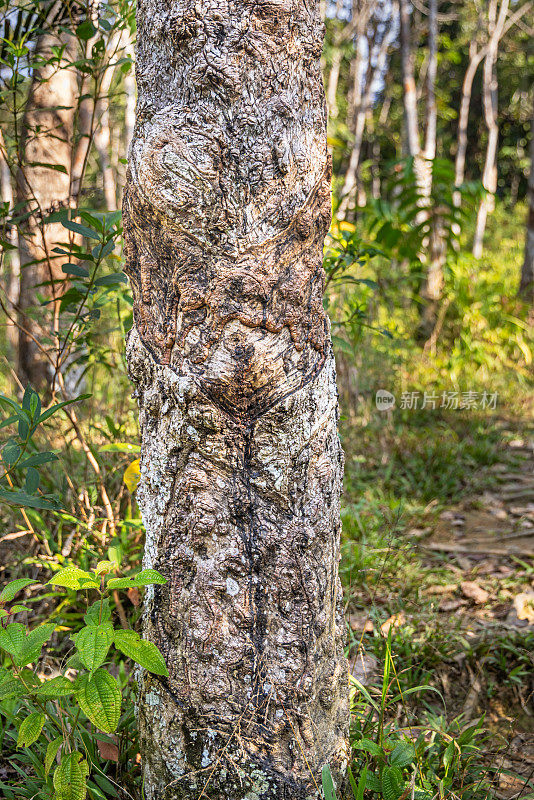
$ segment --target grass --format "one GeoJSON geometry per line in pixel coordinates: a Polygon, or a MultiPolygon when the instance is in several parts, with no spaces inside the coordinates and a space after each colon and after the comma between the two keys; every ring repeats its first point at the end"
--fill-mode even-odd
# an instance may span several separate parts
{"type": "MultiPolygon", "coordinates": [[[[446,289],[447,312],[441,334],[433,353],[415,344],[413,333],[418,317],[400,296],[368,301],[370,326],[392,330],[393,340],[365,328],[352,342],[350,330],[341,332],[352,348],[337,351],[341,376],[347,376],[352,365],[352,385],[341,384],[342,423],[341,433],[346,455],[341,572],[346,591],[351,653],[377,666],[386,663],[390,652],[395,671],[385,710],[372,712],[372,693],[380,693],[384,675],[371,668],[366,685],[370,698],[357,693],[356,735],[379,743],[383,735],[420,725],[431,745],[420,750],[422,777],[429,770],[438,782],[414,789],[415,768],[403,771],[402,781],[412,780],[412,796],[455,797],[533,797],[533,787],[528,765],[510,757],[510,741],[533,730],[530,721],[533,627],[512,629],[493,618],[482,625],[469,606],[443,614],[437,589],[452,587],[453,600],[461,598],[461,582],[473,579],[490,590],[489,607],[510,607],[510,600],[533,579],[530,560],[504,559],[509,576],[488,579],[478,575],[477,561],[459,565],[457,555],[427,553],[422,546],[440,519],[440,513],[470,499],[474,508],[484,492],[499,490],[497,469],[521,470],[523,456],[512,448],[513,440],[532,434],[532,340],[529,336],[529,311],[514,298],[523,250],[522,212],[509,213],[500,205],[489,222],[488,249],[479,263],[463,253],[448,274],[446,289]],[[498,393],[496,409],[399,408],[403,392],[419,392],[419,407],[424,392],[467,391],[498,393]],[[379,388],[395,394],[396,406],[387,412],[377,410],[373,397],[379,388]],[[461,750],[464,731],[475,730],[466,754],[461,750]],[[456,761],[445,768],[454,741],[456,761]],[[412,692],[415,686],[424,686],[430,691],[412,692]]],[[[388,763],[388,758],[356,749],[355,772],[388,763]]],[[[376,785],[376,792],[387,798],[385,787],[376,785]]],[[[376,272],[364,276],[376,281],[376,272]]]]}

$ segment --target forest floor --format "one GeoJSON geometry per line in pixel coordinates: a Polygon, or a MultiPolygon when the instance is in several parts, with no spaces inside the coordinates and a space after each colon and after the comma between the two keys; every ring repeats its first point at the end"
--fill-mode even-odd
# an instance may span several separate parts
{"type": "Polygon", "coordinates": [[[387,420],[368,403],[367,425],[345,424],[344,440],[347,462],[345,489],[343,578],[347,589],[347,612],[352,635],[353,674],[369,688],[380,692],[387,633],[391,631],[391,650],[396,667],[396,683],[411,697],[388,710],[402,724],[446,728],[455,722],[462,729],[479,722],[487,736],[481,755],[493,786],[490,796],[504,799],[534,797],[534,418],[534,397],[525,391],[510,415],[499,409],[486,414],[466,411],[431,412],[390,412],[387,420]]]}

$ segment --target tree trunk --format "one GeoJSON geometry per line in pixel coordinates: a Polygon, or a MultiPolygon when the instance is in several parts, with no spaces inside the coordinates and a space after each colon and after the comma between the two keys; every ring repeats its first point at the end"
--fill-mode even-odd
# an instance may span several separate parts
{"type": "MultiPolygon", "coordinates": [[[[70,174],[74,117],[77,99],[77,79],[75,69],[52,61],[54,48],[59,44],[65,45],[69,60],[74,60],[76,41],[73,36],[66,37],[66,41],[58,42],[58,37],[47,32],[40,36],[35,51],[42,57],[44,66],[35,69],[22,123],[22,136],[18,144],[21,162],[17,177],[18,201],[24,203],[30,216],[19,232],[21,272],[18,321],[19,325],[17,371],[23,384],[30,382],[35,388],[47,386],[53,372],[51,365],[35,342],[41,338],[40,332],[28,310],[37,303],[36,291],[47,295],[54,301],[58,289],[53,285],[36,289],[37,284],[65,277],[60,267],[67,258],[52,253],[56,243],[65,239],[65,230],[60,222],[47,222],[46,217],[53,211],[69,205],[70,174]],[[58,165],[64,168],[64,173],[54,169],[58,165]]],[[[47,330],[48,336],[55,337],[56,313],[47,330]]]]}
{"type": "Polygon", "coordinates": [[[403,95],[407,150],[409,155],[415,159],[419,156],[420,150],[417,104],[417,94],[415,80],[410,28],[410,13],[409,0],[400,0],[399,12],[400,26],[401,64],[404,90],[403,95]]]}
{"type": "Polygon", "coordinates": [[[484,60],[483,79],[483,104],[485,121],[488,131],[488,136],[482,180],[483,185],[487,193],[482,199],[478,210],[473,243],[473,255],[477,258],[481,257],[483,249],[483,241],[488,214],[493,211],[497,186],[497,159],[499,130],[497,117],[498,111],[498,87],[496,67],[500,34],[496,34],[502,26],[500,21],[505,19],[509,4],[509,0],[502,0],[499,17],[497,22],[497,0],[491,0],[488,15],[488,29],[490,36],[487,52],[484,60]]]}
{"type": "MultiPolygon", "coordinates": [[[[18,236],[16,227],[11,226],[5,234],[13,248],[4,255],[3,267],[6,268],[6,260],[9,268],[6,272],[6,296],[9,303],[10,309],[15,309],[19,303],[20,283],[20,261],[18,247],[18,236]]],[[[1,197],[2,201],[11,210],[14,204],[12,178],[10,166],[7,160],[8,156],[2,132],[0,131],[0,171],[1,197]]],[[[18,344],[18,331],[11,318],[5,317],[7,339],[16,352],[18,344]]]]}
{"type": "MultiPolygon", "coordinates": [[[[424,181],[424,193],[425,200],[429,199],[432,191],[433,163],[436,156],[437,120],[436,89],[438,46],[438,7],[437,0],[429,0],[428,24],[429,28],[428,43],[428,61],[426,79],[426,107],[424,181]]],[[[443,224],[441,219],[434,213],[430,221],[430,232],[428,240],[428,266],[425,278],[425,284],[421,293],[425,300],[421,322],[421,333],[425,338],[431,334],[434,328],[443,291],[444,279],[443,270],[446,259],[443,224]]]]}
{"type": "Polygon", "coordinates": [[[531,123],[531,130],[530,153],[531,161],[528,190],[528,202],[526,231],[525,254],[522,267],[519,291],[519,295],[530,302],[534,302],[534,114],[531,123]]]}
{"type": "Polygon", "coordinates": [[[331,118],[337,118],[338,114],[337,97],[337,90],[342,59],[342,51],[340,46],[334,46],[332,57],[332,63],[328,78],[327,99],[327,103],[329,114],[331,118]]]}
{"type": "Polygon", "coordinates": [[[117,204],[115,178],[110,161],[110,147],[111,141],[109,111],[109,97],[105,96],[100,99],[97,106],[97,114],[99,118],[98,126],[95,132],[94,139],[95,147],[97,151],[99,159],[102,178],[102,183],[105,202],[106,210],[114,212],[117,208],[117,204]]]}
{"type": "Polygon", "coordinates": [[[138,495],[146,530],[145,565],[159,568],[170,581],[147,596],[144,633],[165,653],[170,679],[143,674],[139,699],[139,720],[147,799],[278,800],[320,798],[320,768],[328,762],[340,782],[347,759],[348,686],[339,577],[339,499],[343,458],[337,435],[337,401],[329,322],[323,310],[322,244],[331,217],[330,166],[327,153],[325,103],[319,64],[323,32],[318,4],[238,4],[231,12],[213,0],[198,10],[179,0],[163,6],[154,0],[138,4],[138,109],[124,201],[127,270],[133,288],[135,324],[128,342],[128,359],[139,405],[142,436],[142,479],[138,495]]]}
{"type": "MultiPolygon", "coordinates": [[[[465,172],[465,164],[468,140],[468,128],[469,114],[473,83],[478,67],[484,56],[484,50],[477,50],[476,44],[472,42],[469,49],[469,62],[462,85],[462,91],[458,121],[457,138],[457,149],[455,161],[455,185],[459,186],[464,182],[465,172]]],[[[459,205],[460,203],[460,192],[454,201],[459,205]]]]}

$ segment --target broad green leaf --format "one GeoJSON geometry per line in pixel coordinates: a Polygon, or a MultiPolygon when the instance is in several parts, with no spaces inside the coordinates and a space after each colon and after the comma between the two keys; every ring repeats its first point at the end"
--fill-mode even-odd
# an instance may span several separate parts
{"type": "Polygon", "coordinates": [[[45,715],[40,712],[34,712],[25,718],[21,724],[18,732],[17,747],[30,747],[39,737],[45,722],[45,715]]]}
{"type": "Polygon", "coordinates": [[[35,688],[33,694],[38,697],[54,698],[68,696],[74,692],[74,684],[64,676],[58,676],[44,682],[35,688]]]}
{"type": "Polygon", "coordinates": [[[89,773],[89,768],[81,753],[74,752],[63,756],[60,763],[54,772],[53,779],[53,784],[56,794],[56,800],[85,800],[86,796],[86,780],[89,773]]]}
{"type": "Polygon", "coordinates": [[[26,689],[20,681],[13,679],[0,684],[0,702],[10,699],[19,698],[23,696],[26,692],[26,689]]]}
{"type": "Polygon", "coordinates": [[[328,765],[324,765],[322,769],[322,784],[325,800],[337,800],[337,797],[330,769],[328,765]]]}
{"type": "Polygon", "coordinates": [[[87,717],[100,729],[108,733],[113,733],[116,729],[120,717],[121,699],[121,694],[115,679],[105,669],[98,669],[92,674],[84,674],[78,678],[76,695],[79,705],[87,717]]]}
{"type": "Polygon", "coordinates": [[[10,612],[11,614],[15,614],[19,613],[23,611],[28,611],[29,609],[28,607],[20,604],[16,604],[11,606],[10,607],[10,612]]]}
{"type": "Polygon", "coordinates": [[[389,764],[402,768],[408,766],[415,758],[415,750],[412,744],[405,741],[401,741],[396,745],[391,754],[389,760],[389,764]]]}
{"type": "Polygon", "coordinates": [[[23,578],[12,581],[5,586],[0,594],[0,602],[9,602],[13,600],[17,593],[27,586],[38,582],[36,580],[23,578]]]}
{"type": "Polygon", "coordinates": [[[381,787],[384,800],[399,800],[404,791],[404,782],[402,778],[402,774],[399,768],[394,766],[386,766],[383,770],[381,780],[381,787]]]}
{"type": "Polygon", "coordinates": [[[373,756],[380,756],[383,751],[376,743],[368,739],[364,738],[352,744],[354,749],[362,750],[368,753],[373,756]]]}
{"type": "Polygon", "coordinates": [[[49,584],[77,590],[84,588],[99,588],[100,585],[94,574],[89,573],[74,567],[70,567],[59,570],[48,582],[49,584]]]}
{"type": "Polygon", "coordinates": [[[114,632],[111,623],[107,622],[96,625],[90,625],[85,627],[78,633],[72,636],[81,659],[86,668],[90,670],[94,670],[101,666],[105,660],[110,646],[113,641],[114,632]]]}
{"type": "Polygon", "coordinates": [[[140,447],[138,444],[134,444],[123,442],[116,442],[111,444],[105,445],[99,448],[99,452],[140,452],[140,447]]]}
{"type": "Polygon", "coordinates": [[[98,600],[90,606],[84,617],[85,625],[98,625],[102,623],[109,622],[111,619],[111,615],[110,602],[108,598],[102,599],[102,602],[98,600]]]}
{"type": "Polygon", "coordinates": [[[58,460],[58,457],[55,453],[48,451],[45,452],[37,453],[21,461],[19,465],[20,468],[25,468],[39,466],[52,461],[58,460]]]}
{"type": "Polygon", "coordinates": [[[157,570],[151,569],[145,569],[135,575],[128,578],[114,578],[109,580],[108,584],[108,588],[112,589],[127,588],[142,587],[155,584],[166,584],[168,579],[161,575],[157,570]]]}
{"type": "Polygon", "coordinates": [[[22,648],[15,657],[15,662],[17,666],[24,666],[35,661],[39,658],[42,648],[45,643],[50,637],[55,628],[55,624],[45,624],[39,626],[28,633],[24,640],[22,648]]]}
{"type": "Polygon", "coordinates": [[[136,631],[125,630],[116,630],[114,636],[114,641],[115,645],[120,651],[147,670],[155,674],[167,677],[169,674],[163,657],[157,647],[153,643],[143,640],[136,631]]]}
{"type": "Polygon", "coordinates": [[[62,270],[65,274],[69,275],[73,275],[77,277],[87,278],[89,277],[89,273],[87,269],[77,264],[67,263],[62,266],[62,270]]]}
{"type": "Polygon", "coordinates": [[[26,507],[38,509],[42,509],[61,510],[61,505],[55,498],[48,498],[36,495],[31,495],[22,491],[9,491],[0,486],[0,497],[8,504],[20,507],[26,507]]]}
{"type": "Polygon", "coordinates": [[[47,777],[53,762],[56,757],[58,752],[60,748],[63,743],[63,737],[59,737],[49,742],[46,752],[44,765],[45,769],[45,777],[47,777]]]}
{"type": "Polygon", "coordinates": [[[22,650],[25,639],[25,627],[21,623],[13,622],[4,627],[0,627],[0,647],[13,656],[17,655],[22,650]]]}
{"type": "Polygon", "coordinates": [[[70,220],[64,220],[62,223],[64,227],[71,231],[79,234],[87,238],[100,239],[100,235],[89,227],[80,224],[70,220]]]}
{"type": "Polygon", "coordinates": [[[93,24],[91,20],[85,20],[77,26],[76,30],[76,34],[82,41],[87,41],[93,37],[97,31],[93,24]]]}

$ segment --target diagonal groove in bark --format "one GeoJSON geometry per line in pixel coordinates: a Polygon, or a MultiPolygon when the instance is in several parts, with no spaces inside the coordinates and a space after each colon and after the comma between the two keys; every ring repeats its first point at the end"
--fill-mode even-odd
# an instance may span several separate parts
{"type": "Polygon", "coordinates": [[[198,799],[202,792],[213,800],[305,800],[316,796],[322,766],[327,762],[339,778],[346,762],[348,685],[339,577],[339,504],[343,459],[337,432],[337,398],[329,322],[323,308],[322,244],[331,218],[330,167],[326,144],[326,114],[319,60],[323,34],[318,5],[289,0],[262,0],[258,3],[174,0],[163,7],[154,0],[139,0],[137,72],[139,99],[124,202],[125,254],[134,296],[134,327],[128,340],[128,361],[139,404],[142,435],[142,477],[138,497],[146,529],[145,565],[159,568],[170,581],[148,593],[144,631],[164,653],[171,677],[166,681],[144,674],[138,705],[147,800],[198,799]]]}

